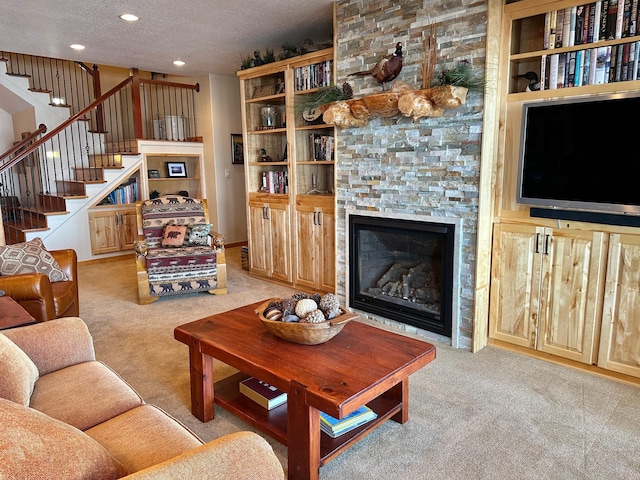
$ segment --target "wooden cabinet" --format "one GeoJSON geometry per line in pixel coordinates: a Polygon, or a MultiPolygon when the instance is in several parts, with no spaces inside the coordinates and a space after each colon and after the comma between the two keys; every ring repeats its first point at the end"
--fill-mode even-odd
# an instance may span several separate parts
{"type": "Polygon", "coordinates": [[[609,78],[603,83],[595,83],[586,75],[578,80],[551,89],[548,78],[550,60],[578,56],[593,59],[594,50],[603,49],[613,52],[640,41],[638,34],[603,40],[596,38],[581,44],[546,44],[545,29],[546,21],[562,10],[564,16],[571,8],[594,3],[577,0],[524,0],[503,5],[497,77],[499,106],[495,124],[497,132],[492,170],[492,202],[493,233],[489,318],[489,338],[640,378],[640,330],[638,314],[640,306],[640,230],[628,226],[535,218],[530,216],[530,206],[517,201],[517,192],[523,106],[530,102],[561,99],[567,102],[584,98],[615,94],[628,94],[640,89],[638,74],[619,79],[609,78]],[[545,81],[544,90],[526,91],[529,81],[521,76],[532,71],[545,81]]]}
{"type": "Polygon", "coordinates": [[[296,261],[296,273],[295,284],[304,287],[318,291],[331,292],[335,291],[335,219],[333,201],[327,201],[325,206],[317,206],[305,199],[300,199],[296,205],[297,249],[295,257],[296,261]]]}
{"type": "Polygon", "coordinates": [[[96,255],[129,250],[133,250],[137,235],[137,224],[135,208],[134,206],[114,210],[104,209],[89,212],[89,227],[92,254],[96,255]]]}
{"type": "Polygon", "coordinates": [[[314,290],[333,291],[335,287],[334,223],[333,218],[335,196],[335,126],[322,123],[322,118],[311,118],[303,113],[305,103],[318,89],[331,84],[333,77],[333,48],[237,72],[241,82],[243,137],[248,214],[250,273],[314,290]],[[287,217],[295,227],[287,226],[278,235],[273,228],[273,218],[281,212],[287,206],[287,217]],[[292,251],[296,256],[295,262],[291,262],[292,251]],[[268,222],[271,234],[264,230],[268,222]],[[264,251],[271,244],[271,252],[264,251]],[[289,242],[285,248],[281,241],[289,242]],[[280,260],[279,255],[288,255],[280,260]]]}
{"type": "Polygon", "coordinates": [[[640,378],[640,235],[611,234],[610,240],[604,304],[598,365],[606,369],[634,376],[640,378]]]}
{"type": "Polygon", "coordinates": [[[255,274],[286,283],[292,283],[291,252],[290,216],[290,206],[285,203],[251,201],[249,204],[250,240],[251,251],[249,256],[250,262],[250,271],[255,274]]]}
{"type": "Polygon", "coordinates": [[[135,203],[141,199],[141,188],[140,169],[138,168],[115,188],[101,199],[94,207],[88,211],[89,231],[91,250],[93,255],[133,250],[137,235],[137,223],[135,211],[135,203]]]}
{"type": "Polygon", "coordinates": [[[556,230],[539,226],[502,224],[496,226],[494,238],[494,262],[492,267],[491,316],[490,334],[493,338],[589,364],[595,363],[597,336],[601,319],[607,236],[602,232],[556,230]]]}

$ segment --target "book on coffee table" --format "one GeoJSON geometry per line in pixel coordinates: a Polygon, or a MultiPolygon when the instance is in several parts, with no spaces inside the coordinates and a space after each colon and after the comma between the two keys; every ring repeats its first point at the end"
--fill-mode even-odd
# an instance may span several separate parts
{"type": "Polygon", "coordinates": [[[378,417],[377,414],[368,407],[364,405],[342,419],[337,419],[323,412],[320,412],[320,426],[321,430],[333,438],[335,438],[356,428],[378,417]]]}
{"type": "Polygon", "coordinates": [[[254,377],[250,377],[238,383],[240,392],[265,408],[269,410],[281,405],[287,401],[287,394],[284,392],[254,377]]]}

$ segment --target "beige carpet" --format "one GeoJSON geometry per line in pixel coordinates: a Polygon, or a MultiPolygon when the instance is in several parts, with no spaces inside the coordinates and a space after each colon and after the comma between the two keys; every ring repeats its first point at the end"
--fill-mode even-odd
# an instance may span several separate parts
{"type": "MultiPolygon", "coordinates": [[[[640,392],[638,388],[538,360],[489,347],[474,354],[437,343],[437,359],[410,378],[410,421],[403,425],[387,422],[355,446],[321,469],[321,480],[505,479],[640,479],[640,392]]],[[[180,324],[270,297],[290,295],[294,290],[252,278],[241,269],[240,248],[227,249],[229,268],[229,295],[194,294],[163,298],[151,305],[137,305],[134,259],[79,266],[81,316],[87,323],[94,337],[97,357],[112,367],[150,403],[158,405],[190,427],[206,441],[234,431],[252,428],[216,405],[214,421],[203,424],[190,414],[187,347],[173,339],[173,329],[180,324]]],[[[286,469],[286,448],[263,434],[271,443],[286,469]]],[[[216,362],[216,376],[226,376],[234,371],[228,366],[216,362]]]]}

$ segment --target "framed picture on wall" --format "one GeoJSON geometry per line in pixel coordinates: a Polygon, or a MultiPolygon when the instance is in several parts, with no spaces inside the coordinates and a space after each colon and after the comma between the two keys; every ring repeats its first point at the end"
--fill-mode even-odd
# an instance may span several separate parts
{"type": "Polygon", "coordinates": [[[185,162],[167,162],[167,171],[168,177],[187,177],[186,171],[186,167],[185,162]]]}
{"type": "Polygon", "coordinates": [[[241,134],[231,134],[232,152],[232,164],[244,164],[243,149],[243,139],[241,134]]]}

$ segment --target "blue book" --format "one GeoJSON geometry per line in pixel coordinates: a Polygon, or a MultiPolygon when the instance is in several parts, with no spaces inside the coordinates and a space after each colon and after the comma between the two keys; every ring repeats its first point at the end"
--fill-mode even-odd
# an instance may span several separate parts
{"type": "Polygon", "coordinates": [[[378,417],[367,405],[360,407],[353,412],[342,419],[337,419],[323,412],[320,412],[321,426],[321,430],[334,438],[368,422],[378,417]]]}

